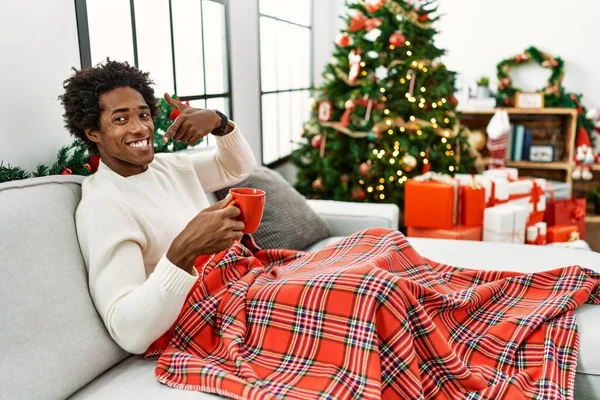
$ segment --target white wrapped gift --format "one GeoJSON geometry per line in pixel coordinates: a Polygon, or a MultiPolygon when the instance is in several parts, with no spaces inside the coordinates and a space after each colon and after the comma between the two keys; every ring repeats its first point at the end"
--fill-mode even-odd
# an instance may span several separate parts
{"type": "Polygon", "coordinates": [[[547,222],[539,222],[527,227],[526,236],[526,244],[537,245],[546,245],[547,226],[547,222]]]}
{"type": "Polygon", "coordinates": [[[519,243],[525,243],[526,224],[529,217],[529,211],[524,207],[512,203],[508,203],[485,209],[484,214],[483,241],[494,242],[519,243]]]}
{"type": "Polygon", "coordinates": [[[504,168],[495,168],[487,170],[483,172],[483,176],[491,178],[498,178],[508,180],[518,180],[518,168],[504,168]]]}
{"type": "Polygon", "coordinates": [[[546,210],[546,198],[544,194],[544,191],[546,187],[546,181],[543,179],[532,178],[530,179],[523,179],[512,182],[508,182],[508,190],[510,203],[521,205],[527,208],[530,213],[544,211],[546,210]],[[534,190],[539,190],[537,203],[535,205],[531,198],[534,194],[534,190]]]}

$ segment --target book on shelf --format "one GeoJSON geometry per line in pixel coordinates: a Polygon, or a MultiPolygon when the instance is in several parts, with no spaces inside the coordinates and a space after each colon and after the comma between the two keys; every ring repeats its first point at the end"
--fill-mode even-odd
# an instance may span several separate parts
{"type": "Polygon", "coordinates": [[[532,142],[532,134],[531,130],[527,129],[526,129],[524,134],[523,143],[522,158],[520,158],[524,161],[529,161],[530,159],[530,149],[532,142]]]}
{"type": "Polygon", "coordinates": [[[515,161],[521,161],[523,153],[523,145],[525,133],[525,127],[522,125],[516,125],[514,135],[512,152],[513,156],[512,159],[515,161]]]}
{"type": "Polygon", "coordinates": [[[514,124],[510,123],[510,128],[508,134],[507,143],[506,160],[508,161],[512,161],[513,159],[513,154],[512,148],[513,150],[514,127],[515,129],[514,124]]]}

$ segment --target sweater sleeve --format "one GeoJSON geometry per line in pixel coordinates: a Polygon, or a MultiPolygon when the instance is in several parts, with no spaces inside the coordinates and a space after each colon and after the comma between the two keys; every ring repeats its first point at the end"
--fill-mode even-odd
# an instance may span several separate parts
{"type": "Polygon", "coordinates": [[[254,169],[256,165],[256,161],[249,145],[236,126],[235,126],[232,132],[224,136],[216,137],[217,148],[211,151],[195,153],[190,156],[194,168],[203,188],[207,192],[211,192],[222,189],[240,182],[247,178],[254,169]]]}
{"type": "Polygon", "coordinates": [[[126,208],[116,200],[104,198],[83,204],[78,208],[76,218],[78,235],[82,252],[89,272],[89,283],[92,299],[111,336],[122,348],[131,353],[141,354],[157,339],[172,326],[179,314],[187,295],[193,286],[198,276],[189,274],[173,264],[163,255],[148,278],[146,276],[142,250],[146,245],[145,237],[138,227],[136,222],[126,208]]]}

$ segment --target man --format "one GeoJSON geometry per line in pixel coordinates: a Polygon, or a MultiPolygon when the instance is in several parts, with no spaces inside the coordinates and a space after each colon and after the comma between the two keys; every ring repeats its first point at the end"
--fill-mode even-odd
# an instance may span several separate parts
{"type": "Polygon", "coordinates": [[[219,112],[192,108],[174,100],[165,93],[165,100],[180,111],[180,115],[165,134],[165,142],[171,139],[193,144],[210,133],[216,136],[217,147],[214,151],[195,154],[153,154],[153,119],[158,111],[149,75],[126,63],[108,61],[95,67],[77,71],[63,83],[65,92],[60,98],[65,109],[64,120],[70,133],[85,142],[91,152],[100,155],[101,161],[97,173],[85,179],[82,188],[82,199],[76,212],[76,225],[82,251],[89,273],[89,286],[94,303],[114,340],[126,351],[141,354],[174,323],[188,294],[198,277],[193,264],[196,256],[216,253],[227,248],[242,235],[243,223],[235,220],[240,210],[229,204],[230,196],[210,207],[205,194],[238,183],[247,177],[256,165],[251,149],[235,125],[219,112]]]}

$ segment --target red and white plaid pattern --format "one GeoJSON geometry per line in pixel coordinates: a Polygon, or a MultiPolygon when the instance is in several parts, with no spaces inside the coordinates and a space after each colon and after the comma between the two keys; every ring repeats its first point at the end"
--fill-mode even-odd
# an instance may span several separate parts
{"type": "Polygon", "coordinates": [[[209,392],[237,399],[528,399],[572,399],[578,344],[578,337],[573,309],[586,302],[600,304],[599,275],[575,266],[534,274],[465,270],[427,260],[419,256],[400,233],[383,229],[372,229],[358,233],[315,253],[302,253],[285,250],[256,250],[251,243],[238,244],[208,260],[204,257],[195,266],[205,274],[190,294],[174,327],[148,351],[147,358],[161,353],[155,373],[159,381],[176,388],[209,392]]]}

